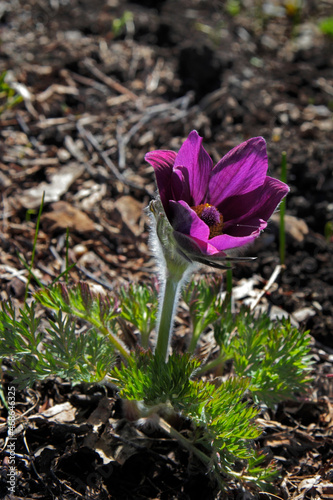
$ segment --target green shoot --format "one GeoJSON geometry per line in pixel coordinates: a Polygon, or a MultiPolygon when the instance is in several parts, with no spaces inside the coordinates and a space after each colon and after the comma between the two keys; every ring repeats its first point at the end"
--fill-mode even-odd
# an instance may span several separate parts
{"type": "Polygon", "coordinates": [[[43,194],[37,218],[35,231],[33,245],[31,258],[30,265],[28,265],[22,256],[18,255],[19,259],[28,271],[28,279],[25,292],[25,303],[28,296],[31,278],[32,276],[39,286],[43,288],[43,284],[39,280],[32,271],[34,263],[36,250],[37,246],[37,242],[41,217],[43,209],[45,196],[45,191],[43,194]]]}
{"type": "MultiPolygon", "coordinates": [[[[28,271],[28,279],[26,287],[25,296],[25,302],[27,299],[31,278],[33,278],[40,288],[45,288],[43,284],[35,274],[32,270],[34,264],[37,245],[38,236],[40,224],[41,217],[44,205],[45,195],[44,191],[42,198],[37,217],[35,232],[34,237],[33,246],[30,264],[28,264],[24,258],[19,254],[18,255],[19,260],[28,271]]],[[[54,284],[60,280],[64,275],[67,284],[69,281],[69,272],[72,268],[76,266],[76,263],[69,265],[69,230],[67,227],[66,232],[66,255],[65,270],[61,273],[53,280],[52,284],[54,284]]]]}
{"type": "Polygon", "coordinates": [[[324,233],[326,241],[329,243],[332,241],[333,241],[333,223],[332,221],[328,221],[325,225],[324,229],[324,233]]]}
{"type": "Polygon", "coordinates": [[[66,254],[65,273],[65,280],[68,285],[69,282],[69,273],[68,275],[69,267],[69,229],[67,226],[66,231],[66,254]]]}
{"type": "Polygon", "coordinates": [[[207,36],[214,45],[218,47],[220,43],[223,36],[223,31],[225,27],[224,21],[222,20],[220,21],[219,21],[213,26],[199,22],[196,22],[194,26],[196,30],[207,35],[207,36]]]}
{"type": "Polygon", "coordinates": [[[333,17],[328,17],[324,19],[319,23],[319,28],[322,33],[329,36],[333,37],[333,17]]]}
{"type": "Polygon", "coordinates": [[[112,31],[113,37],[116,38],[122,34],[124,30],[129,31],[129,32],[133,31],[132,24],[133,26],[133,16],[132,12],[128,11],[125,11],[121,17],[113,20],[111,29],[112,31]]]}
{"type": "Polygon", "coordinates": [[[23,98],[21,95],[17,94],[15,90],[5,81],[6,77],[6,70],[0,76],[0,103],[3,102],[3,104],[0,104],[0,115],[6,110],[12,108],[21,102],[22,102],[23,98]]]}
{"type": "MultiPolygon", "coordinates": [[[[281,202],[279,207],[280,213],[280,219],[279,240],[280,262],[283,267],[285,260],[286,236],[285,233],[285,221],[286,201],[285,197],[281,202]]],[[[285,184],[287,180],[287,165],[286,152],[283,152],[281,162],[281,182],[282,180],[285,184]]]]}
{"type": "Polygon", "coordinates": [[[232,16],[234,17],[238,15],[240,13],[241,9],[241,4],[242,4],[241,0],[227,0],[226,5],[225,7],[227,12],[232,16]]]}
{"type": "Polygon", "coordinates": [[[27,209],[25,216],[25,220],[26,222],[30,222],[32,218],[32,216],[35,216],[37,212],[35,209],[27,209]]]}
{"type": "Polygon", "coordinates": [[[293,20],[293,25],[295,26],[299,24],[301,19],[301,14],[303,5],[303,0],[285,0],[284,5],[284,6],[287,16],[293,20]]]}
{"type": "MultiPolygon", "coordinates": [[[[32,270],[31,265],[28,264],[22,256],[18,253],[17,252],[17,256],[20,261],[25,268],[27,269],[29,278],[32,277],[35,281],[39,287],[43,288],[44,286],[43,284],[35,274],[32,270]]],[[[27,297],[28,292],[27,292],[30,281],[30,278],[26,286],[25,296],[27,297]]]]}
{"type": "Polygon", "coordinates": [[[67,284],[67,277],[70,270],[76,266],[76,263],[72,263],[72,264],[68,266],[67,262],[67,258],[66,261],[66,266],[65,270],[61,273],[52,281],[52,285],[53,285],[61,280],[62,277],[65,276],[66,282],[67,284]]]}

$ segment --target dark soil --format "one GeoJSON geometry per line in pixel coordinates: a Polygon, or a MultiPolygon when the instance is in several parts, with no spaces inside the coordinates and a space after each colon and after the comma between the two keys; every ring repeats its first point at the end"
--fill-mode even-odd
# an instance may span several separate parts
{"type": "MultiPolygon", "coordinates": [[[[192,129],[197,129],[214,161],[245,139],[259,135],[266,138],[271,175],[279,177],[282,153],[287,153],[289,194],[287,202],[287,246],[285,268],[263,299],[265,305],[288,314],[313,336],[314,381],[307,399],[284,403],[263,417],[264,433],[260,443],[282,471],[275,483],[274,495],[254,494],[256,498],[333,499],[333,390],[332,381],[333,341],[333,268],[332,264],[333,224],[333,69],[332,39],[320,32],[318,22],[331,14],[332,3],[308,0],[298,13],[282,8],[283,2],[266,2],[282,9],[281,16],[263,14],[263,2],[242,1],[239,14],[232,16],[227,8],[232,2],[178,0],[123,2],[116,0],[14,0],[0,3],[0,68],[25,97],[23,103],[3,111],[0,120],[0,156],[1,215],[0,252],[1,301],[10,299],[22,307],[27,273],[16,254],[31,258],[36,219],[43,191],[46,196],[33,271],[43,283],[49,283],[65,268],[66,228],[70,227],[70,259],[78,264],[71,272],[71,280],[85,279],[108,288],[117,282],[151,280],[156,270],[149,252],[147,222],[143,211],[156,190],[152,168],[144,162],[144,155],[149,149],[177,149],[192,129]],[[127,18],[117,33],[113,21],[127,18]]],[[[203,470],[173,441],[156,432],[148,436],[122,418],[121,406],[111,389],[72,387],[63,381],[47,381],[17,395],[17,483],[14,498],[55,499],[212,499],[221,497],[203,470]],[[96,451],[101,440],[108,445],[112,462],[96,451]],[[60,405],[59,416],[44,412],[60,405]]],[[[279,263],[278,219],[273,219],[268,229],[248,253],[259,258],[234,269],[235,286],[241,278],[253,278],[263,287],[279,263]]],[[[6,497],[8,454],[3,451],[0,484],[0,497],[6,497]]],[[[6,433],[6,410],[0,407],[0,445],[4,449],[6,433]]],[[[233,488],[226,498],[250,498],[251,492],[233,488]]],[[[0,94],[0,108],[7,100],[0,94]]]]}

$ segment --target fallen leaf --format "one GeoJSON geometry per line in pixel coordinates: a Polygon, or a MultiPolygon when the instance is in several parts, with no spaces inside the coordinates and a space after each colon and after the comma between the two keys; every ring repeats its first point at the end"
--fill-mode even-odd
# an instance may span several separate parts
{"type": "Polygon", "coordinates": [[[51,205],[52,211],[42,215],[41,220],[44,230],[48,233],[60,230],[65,230],[68,228],[73,231],[80,233],[94,232],[97,228],[93,221],[83,212],[75,207],[64,201],[60,201],[51,205]]]}
{"type": "Polygon", "coordinates": [[[98,405],[96,409],[90,415],[87,420],[88,423],[94,425],[106,424],[111,415],[112,410],[114,405],[114,400],[113,400],[109,398],[105,397],[100,400],[98,405]]]}
{"type": "Polygon", "coordinates": [[[52,407],[40,414],[45,417],[50,421],[61,423],[66,423],[75,422],[76,408],[72,406],[70,402],[64,402],[66,403],[59,404],[52,407]]]}
{"type": "MultiPolygon", "coordinates": [[[[285,221],[285,229],[287,236],[299,243],[303,241],[305,236],[309,231],[307,224],[304,220],[290,215],[285,215],[284,219],[285,221]]],[[[274,224],[279,225],[280,223],[280,213],[276,213],[272,215],[271,220],[274,224]]]]}
{"type": "Polygon", "coordinates": [[[142,204],[130,196],[123,196],[114,202],[114,206],[121,216],[123,221],[133,234],[137,236],[142,232],[142,227],[138,224],[143,212],[143,208],[142,204]]]}
{"type": "Polygon", "coordinates": [[[44,193],[45,193],[44,203],[49,203],[58,201],[62,195],[66,193],[73,182],[80,177],[84,170],[84,166],[75,163],[71,163],[58,169],[52,176],[49,183],[45,182],[40,183],[37,187],[34,187],[24,191],[20,196],[18,200],[26,209],[33,209],[39,207],[44,193]]]}

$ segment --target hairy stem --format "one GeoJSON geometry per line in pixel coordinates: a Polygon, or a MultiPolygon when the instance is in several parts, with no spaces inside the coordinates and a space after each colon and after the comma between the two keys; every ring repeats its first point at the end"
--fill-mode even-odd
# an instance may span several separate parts
{"type": "Polygon", "coordinates": [[[188,350],[192,355],[195,350],[198,342],[198,341],[203,329],[202,330],[202,325],[200,321],[193,330],[192,336],[188,350]]]}
{"type": "Polygon", "coordinates": [[[158,333],[157,342],[155,350],[155,355],[166,361],[168,358],[168,351],[170,340],[171,332],[173,325],[177,302],[182,280],[182,276],[172,276],[168,273],[161,293],[160,302],[160,311],[158,327],[158,333]]]}

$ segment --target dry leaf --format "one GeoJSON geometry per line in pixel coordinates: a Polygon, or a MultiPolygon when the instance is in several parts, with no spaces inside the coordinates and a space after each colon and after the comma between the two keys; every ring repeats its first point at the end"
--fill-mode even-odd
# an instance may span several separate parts
{"type": "Polygon", "coordinates": [[[73,182],[80,177],[84,170],[83,166],[76,163],[71,163],[59,169],[52,175],[49,183],[43,182],[36,187],[23,191],[18,200],[26,209],[33,209],[39,207],[44,193],[45,193],[44,203],[49,203],[58,201],[62,195],[66,193],[73,182]]]}
{"type": "Polygon", "coordinates": [[[45,232],[51,233],[58,230],[65,230],[68,228],[79,233],[94,232],[97,228],[93,221],[83,212],[75,207],[71,206],[68,202],[60,201],[51,205],[52,211],[42,215],[41,220],[45,232]]]}
{"type": "Polygon", "coordinates": [[[43,412],[41,415],[45,417],[50,421],[61,423],[66,423],[75,422],[76,408],[72,406],[70,402],[66,402],[61,404],[56,405],[43,412]]]}
{"type": "MultiPolygon", "coordinates": [[[[291,237],[294,241],[299,242],[303,242],[305,235],[307,235],[309,231],[307,224],[304,220],[290,215],[285,215],[285,229],[287,236],[291,237]]],[[[280,224],[280,214],[275,212],[272,216],[270,220],[274,223],[278,225],[280,224]]]]}
{"type": "Polygon", "coordinates": [[[143,212],[143,208],[142,204],[130,196],[122,196],[114,203],[114,207],[117,209],[121,216],[123,221],[133,234],[137,236],[142,232],[142,228],[140,227],[139,222],[143,212]]]}

